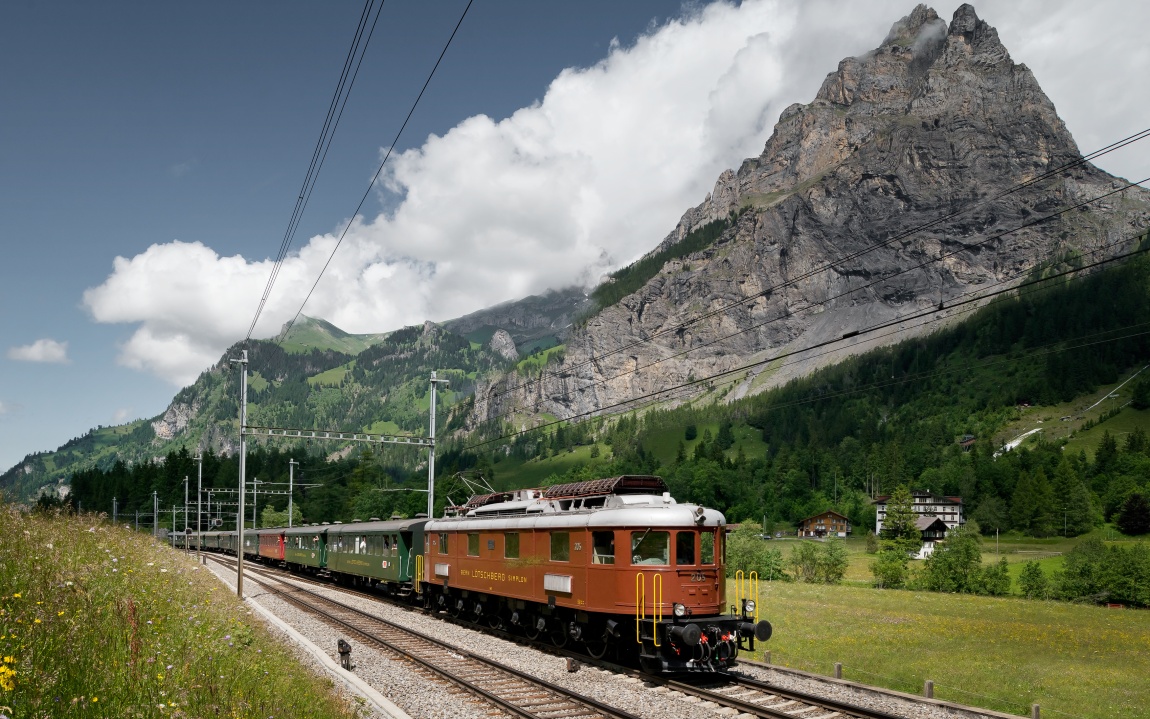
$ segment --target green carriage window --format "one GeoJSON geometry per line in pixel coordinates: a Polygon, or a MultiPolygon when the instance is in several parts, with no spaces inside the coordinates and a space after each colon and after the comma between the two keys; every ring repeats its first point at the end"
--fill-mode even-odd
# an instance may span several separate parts
{"type": "Polygon", "coordinates": [[[509,533],[505,533],[505,552],[504,554],[505,558],[520,558],[520,550],[519,533],[515,532],[511,532],[509,533]]]}
{"type": "Polygon", "coordinates": [[[444,555],[448,554],[448,534],[444,533],[438,533],[438,553],[444,555]]]}
{"type": "Polygon", "coordinates": [[[657,531],[646,530],[632,532],[632,565],[669,565],[669,555],[670,533],[666,531],[657,531]]]}
{"type": "Polygon", "coordinates": [[[468,533],[468,541],[467,556],[479,556],[480,538],[478,533],[468,533]]]}
{"type": "Polygon", "coordinates": [[[608,531],[592,532],[593,544],[593,564],[615,564],[614,532],[608,531]]]}
{"type": "Polygon", "coordinates": [[[551,561],[570,561],[570,536],[569,532],[551,532],[550,537],[550,557],[551,561]]]}
{"type": "Polygon", "coordinates": [[[715,537],[714,532],[704,532],[700,535],[701,563],[705,565],[711,565],[715,563],[715,537]]]}

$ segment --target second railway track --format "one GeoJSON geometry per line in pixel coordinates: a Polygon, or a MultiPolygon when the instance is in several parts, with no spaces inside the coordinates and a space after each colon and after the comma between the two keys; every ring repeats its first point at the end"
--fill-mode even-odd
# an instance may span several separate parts
{"type": "MultiPolygon", "coordinates": [[[[345,629],[361,640],[389,650],[408,659],[427,671],[479,698],[503,714],[524,719],[640,719],[636,715],[607,705],[554,684],[502,665],[494,661],[361,610],[284,580],[263,569],[249,568],[247,570],[269,592],[298,608],[345,629]]],[[[221,557],[211,557],[224,564],[221,557]]]]}

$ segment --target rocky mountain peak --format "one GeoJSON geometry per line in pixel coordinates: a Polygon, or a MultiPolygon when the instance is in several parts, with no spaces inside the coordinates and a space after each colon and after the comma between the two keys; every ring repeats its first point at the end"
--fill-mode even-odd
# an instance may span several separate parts
{"type": "MultiPolygon", "coordinates": [[[[563,362],[536,384],[501,380],[477,395],[475,421],[504,416],[510,408],[564,417],[618,404],[627,399],[825,341],[943,303],[978,288],[1015,280],[1058,255],[1118,254],[1129,246],[1120,244],[1150,224],[1150,192],[1131,187],[1122,198],[1033,225],[1034,218],[1122,187],[1120,181],[1086,163],[1015,192],[1011,189],[1082,158],[1076,144],[1028,67],[1013,62],[997,33],[969,4],[959,7],[949,25],[923,4],[898,21],[874,51],[841,60],[808,103],[786,108],[760,154],[721,174],[703,203],[688,210],[653,253],[670,248],[695,229],[717,220],[729,220],[728,228],[709,247],[666,264],[645,286],[591,318],[568,337],[563,362]]],[[[751,371],[726,395],[729,400],[779,384],[877,344],[856,341],[841,351],[790,359],[761,378],[751,371]]]]}

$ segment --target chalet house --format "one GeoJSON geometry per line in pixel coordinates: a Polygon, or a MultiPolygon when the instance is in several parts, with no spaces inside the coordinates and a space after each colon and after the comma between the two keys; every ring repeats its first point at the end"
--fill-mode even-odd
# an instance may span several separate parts
{"type": "Polygon", "coordinates": [[[806,518],[799,523],[798,532],[798,537],[845,537],[851,533],[851,528],[848,518],[834,511],[829,510],[822,513],[806,518]]]}
{"type": "MultiPolygon", "coordinates": [[[[961,526],[965,523],[963,512],[962,498],[941,496],[924,491],[912,491],[912,507],[915,514],[925,517],[936,517],[944,523],[948,530],[961,526]]],[[[881,534],[882,527],[885,520],[889,495],[878,496],[874,501],[876,506],[876,535],[881,534]]]]}
{"type": "Polygon", "coordinates": [[[915,558],[924,559],[932,554],[937,543],[942,542],[949,529],[942,519],[936,516],[917,516],[916,521],[916,528],[920,531],[923,544],[915,558]]]}

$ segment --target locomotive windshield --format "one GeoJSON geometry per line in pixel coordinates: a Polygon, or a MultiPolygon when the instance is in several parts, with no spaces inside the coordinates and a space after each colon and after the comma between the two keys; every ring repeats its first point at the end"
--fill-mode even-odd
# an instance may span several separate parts
{"type": "Polygon", "coordinates": [[[681,531],[677,533],[676,542],[676,565],[695,565],[695,532],[681,531]]]}
{"type": "Polygon", "coordinates": [[[632,532],[632,564],[641,565],[669,565],[669,559],[670,533],[665,531],[658,531],[646,530],[642,532],[632,532]]]}

